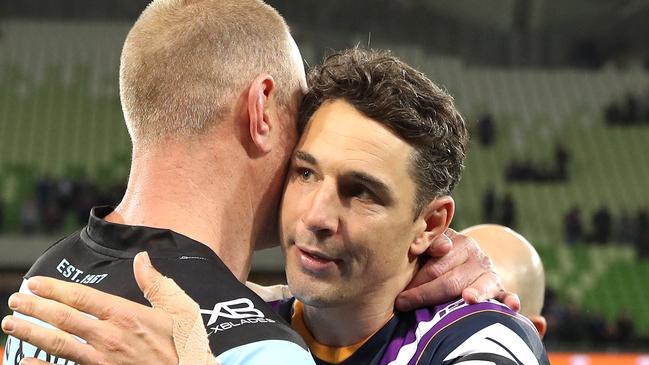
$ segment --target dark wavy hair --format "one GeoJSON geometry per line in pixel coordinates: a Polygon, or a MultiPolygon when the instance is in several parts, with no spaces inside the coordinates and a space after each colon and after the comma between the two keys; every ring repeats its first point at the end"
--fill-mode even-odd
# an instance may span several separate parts
{"type": "Polygon", "coordinates": [[[314,113],[324,102],[342,99],[353,105],[358,111],[384,125],[414,148],[414,152],[411,156],[410,172],[417,186],[415,209],[416,214],[435,197],[450,194],[459,181],[463,169],[468,141],[468,134],[463,118],[456,109],[452,97],[436,85],[422,73],[396,58],[388,51],[353,48],[329,55],[322,64],[311,69],[308,74],[309,91],[303,100],[300,110],[298,127],[301,133],[314,113]]]}

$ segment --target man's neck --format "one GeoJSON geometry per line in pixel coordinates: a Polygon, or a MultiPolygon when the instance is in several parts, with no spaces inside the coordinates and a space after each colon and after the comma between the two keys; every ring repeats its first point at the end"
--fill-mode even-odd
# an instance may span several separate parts
{"type": "Polygon", "coordinates": [[[349,306],[333,308],[315,308],[304,304],[304,322],[313,337],[319,344],[334,347],[341,347],[353,345],[365,340],[380,329],[392,318],[393,312],[393,306],[377,306],[371,309],[366,306],[363,309],[353,305],[349,306]]]}
{"type": "MultiPolygon", "coordinates": [[[[211,248],[240,281],[245,281],[249,271],[256,233],[253,219],[259,202],[250,200],[254,195],[247,184],[246,169],[241,166],[231,168],[233,162],[220,164],[210,160],[208,152],[187,154],[181,146],[170,144],[165,146],[164,151],[151,151],[134,158],[127,190],[122,201],[106,219],[113,222],[169,229],[202,243],[211,248]]],[[[232,153],[223,155],[232,159],[232,153]]]]}
{"type": "Polygon", "coordinates": [[[303,302],[304,310],[304,323],[319,344],[331,346],[348,346],[356,344],[368,338],[382,328],[392,317],[394,313],[394,300],[412,279],[418,267],[416,259],[408,263],[396,274],[382,280],[374,279],[379,280],[370,286],[369,290],[354,295],[355,299],[344,303],[314,306],[303,302]]]}
{"type": "Polygon", "coordinates": [[[385,295],[383,300],[369,301],[361,303],[350,303],[343,306],[324,308],[315,307],[304,304],[304,322],[316,341],[323,345],[342,347],[356,344],[366,339],[380,329],[392,318],[394,311],[394,300],[387,300],[385,295]]]}

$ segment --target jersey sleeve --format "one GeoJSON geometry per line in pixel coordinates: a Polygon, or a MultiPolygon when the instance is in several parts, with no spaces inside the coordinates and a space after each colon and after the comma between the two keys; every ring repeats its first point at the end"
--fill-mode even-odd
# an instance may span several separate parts
{"type": "Polygon", "coordinates": [[[491,303],[487,303],[477,306],[470,312],[451,323],[430,340],[428,346],[437,346],[436,350],[427,353],[432,354],[428,360],[419,363],[448,365],[452,364],[463,365],[475,364],[530,365],[549,365],[549,360],[537,331],[527,319],[499,304],[491,303]]]}

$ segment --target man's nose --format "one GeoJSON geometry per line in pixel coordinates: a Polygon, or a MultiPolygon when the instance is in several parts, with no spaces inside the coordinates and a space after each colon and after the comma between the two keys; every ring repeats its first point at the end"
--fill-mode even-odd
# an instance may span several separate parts
{"type": "Polygon", "coordinates": [[[314,191],[306,211],[303,216],[303,222],[308,230],[320,236],[327,236],[332,235],[338,230],[339,220],[339,212],[338,195],[335,186],[328,182],[323,182],[316,191],[314,191]]]}

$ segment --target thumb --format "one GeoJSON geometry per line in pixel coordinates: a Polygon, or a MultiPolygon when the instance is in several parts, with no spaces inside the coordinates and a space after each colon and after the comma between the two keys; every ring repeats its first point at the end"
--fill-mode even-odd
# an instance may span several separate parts
{"type": "Polygon", "coordinates": [[[133,267],[136,281],[145,298],[156,308],[161,310],[170,315],[173,321],[173,328],[172,335],[174,344],[179,360],[179,365],[196,364],[219,365],[210,350],[208,338],[200,312],[199,305],[195,302],[171,279],[165,277],[153,267],[147,252],[140,252],[135,257],[133,267]]]}
{"type": "Polygon", "coordinates": [[[165,277],[154,268],[150,260],[148,253],[145,250],[144,252],[140,252],[134,257],[133,267],[135,278],[138,286],[146,298],[150,300],[152,290],[158,287],[157,283],[165,277]]]}

